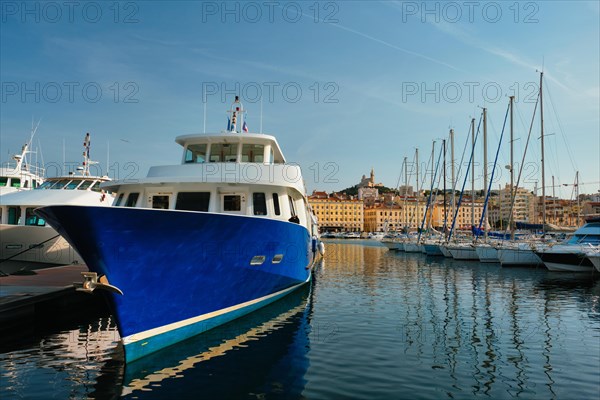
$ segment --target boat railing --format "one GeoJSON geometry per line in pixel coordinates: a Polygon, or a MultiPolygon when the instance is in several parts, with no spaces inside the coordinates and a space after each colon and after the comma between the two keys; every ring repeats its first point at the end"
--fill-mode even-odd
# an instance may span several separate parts
{"type": "Polygon", "coordinates": [[[4,169],[10,172],[15,173],[28,173],[42,177],[45,175],[45,168],[33,164],[29,164],[23,163],[21,166],[20,171],[17,171],[18,163],[8,161],[1,164],[0,166],[4,169]]]}

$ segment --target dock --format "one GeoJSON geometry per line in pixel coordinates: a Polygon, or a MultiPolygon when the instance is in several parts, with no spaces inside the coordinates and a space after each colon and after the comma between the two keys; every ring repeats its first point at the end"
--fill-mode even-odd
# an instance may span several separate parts
{"type": "Polygon", "coordinates": [[[81,272],[87,272],[88,268],[84,265],[67,265],[57,267],[38,269],[27,275],[12,275],[0,277],[0,331],[5,331],[24,324],[38,324],[43,321],[55,321],[67,316],[82,312],[95,311],[105,308],[102,296],[95,294],[89,294],[76,291],[72,283],[82,281],[81,272]]]}

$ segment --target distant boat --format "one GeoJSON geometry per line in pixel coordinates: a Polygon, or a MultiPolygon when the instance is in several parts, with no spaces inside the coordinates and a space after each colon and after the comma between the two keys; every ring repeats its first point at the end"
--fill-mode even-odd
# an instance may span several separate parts
{"type": "MultiPolygon", "coordinates": [[[[34,214],[34,208],[52,205],[84,205],[106,207],[110,206],[114,199],[112,194],[100,188],[101,183],[111,180],[107,177],[91,176],[89,167],[96,162],[89,160],[89,132],[85,142],[84,160],[82,166],[78,168],[78,173],[72,173],[64,176],[49,178],[40,186],[32,190],[23,190],[6,194],[0,196],[0,206],[2,218],[0,222],[0,235],[2,239],[2,245],[0,249],[0,259],[5,260],[24,261],[55,265],[63,265],[83,262],[82,258],[74,250],[65,239],[58,234],[55,229],[47,225],[45,219],[34,214]]],[[[6,273],[10,272],[0,265],[0,269],[6,273]]]]}
{"type": "Polygon", "coordinates": [[[30,149],[32,141],[38,127],[34,127],[32,131],[29,142],[23,145],[20,154],[13,155],[14,162],[8,162],[0,166],[0,196],[14,192],[28,190],[36,188],[44,182],[44,169],[35,165],[30,160],[28,161],[27,155],[31,153],[30,149]]]}
{"type": "Polygon", "coordinates": [[[587,250],[598,250],[600,243],[600,218],[587,223],[576,231],[573,235],[567,242],[539,249],[535,251],[536,255],[540,258],[546,267],[551,271],[580,272],[591,272],[594,268],[594,264],[591,259],[587,255],[587,250]]]}
{"type": "Polygon", "coordinates": [[[82,285],[83,290],[105,289],[123,342],[126,362],[132,361],[242,316],[277,300],[310,282],[312,268],[322,248],[319,244],[317,220],[310,211],[300,167],[287,163],[274,136],[246,132],[243,106],[237,97],[231,108],[227,131],[214,134],[195,134],[176,137],[176,142],[183,147],[181,165],[153,166],[145,178],[134,181],[121,180],[109,183],[103,187],[118,193],[113,207],[71,206],[51,206],[36,210],[76,248],[91,271],[82,285]]]}

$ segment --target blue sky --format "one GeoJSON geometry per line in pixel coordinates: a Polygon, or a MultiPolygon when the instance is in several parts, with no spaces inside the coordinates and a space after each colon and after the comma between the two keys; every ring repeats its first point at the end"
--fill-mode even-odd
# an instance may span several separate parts
{"type": "MultiPolygon", "coordinates": [[[[557,185],[573,183],[576,169],[580,171],[581,192],[596,193],[600,187],[600,14],[598,2],[364,2],[159,2],[1,2],[0,63],[1,92],[0,157],[4,163],[28,139],[32,119],[41,121],[34,143],[53,172],[63,163],[63,142],[66,162],[79,162],[85,133],[92,134],[92,154],[105,171],[108,152],[111,177],[144,177],[149,166],[179,163],[180,149],[173,137],[183,134],[219,131],[226,128],[226,112],[237,90],[244,97],[250,131],[259,132],[262,97],[263,132],[276,135],[288,161],[301,164],[308,189],[337,190],[353,185],[374,167],[377,181],[396,187],[404,155],[412,160],[415,147],[420,149],[422,162],[427,162],[433,140],[446,137],[450,127],[455,129],[457,158],[462,153],[471,117],[479,119],[482,107],[488,107],[488,153],[492,162],[510,95],[516,95],[515,120],[515,158],[520,161],[533,111],[539,78],[538,70],[544,67],[544,115],[546,139],[546,185],[549,194],[553,175],[557,185]],[[204,122],[204,99],[208,116],[204,122]]],[[[523,187],[541,186],[539,123],[536,118],[523,174],[523,187]]],[[[509,146],[506,139],[501,149],[499,165],[508,164],[509,146]]],[[[569,199],[573,188],[561,185],[556,194],[569,199]]],[[[494,187],[509,179],[503,167],[494,187]]],[[[479,165],[482,161],[481,141],[474,158],[479,165]]],[[[477,186],[482,186],[481,167],[477,167],[477,186]]]]}

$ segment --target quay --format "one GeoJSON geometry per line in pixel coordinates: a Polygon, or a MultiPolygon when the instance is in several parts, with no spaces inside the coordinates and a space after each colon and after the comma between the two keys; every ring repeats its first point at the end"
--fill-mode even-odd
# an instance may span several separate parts
{"type": "Polygon", "coordinates": [[[102,296],[88,294],[76,291],[72,283],[82,281],[81,272],[88,272],[87,266],[79,264],[55,267],[35,270],[32,274],[0,276],[0,332],[5,333],[16,326],[26,325],[38,325],[44,321],[53,322],[83,312],[96,311],[105,307],[102,296]]]}

